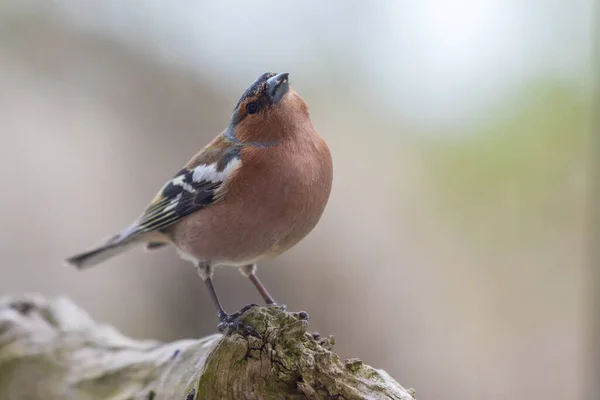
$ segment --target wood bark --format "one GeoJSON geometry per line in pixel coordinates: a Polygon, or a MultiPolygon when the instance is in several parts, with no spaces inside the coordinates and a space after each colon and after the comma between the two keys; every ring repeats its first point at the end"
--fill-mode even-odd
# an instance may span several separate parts
{"type": "Polygon", "coordinates": [[[332,351],[333,337],[315,338],[307,332],[308,322],[304,313],[285,312],[276,307],[255,307],[245,312],[241,319],[256,330],[261,338],[234,333],[226,336],[216,334],[203,338],[164,343],[150,340],[134,340],[124,336],[111,326],[96,323],[83,311],[66,298],[47,299],[39,296],[22,295],[0,298],[0,400],[65,400],[69,399],[94,400],[118,400],[141,399],[145,400],[274,399],[386,399],[411,400],[415,392],[403,388],[384,371],[370,367],[357,359],[342,360],[332,351]]]}

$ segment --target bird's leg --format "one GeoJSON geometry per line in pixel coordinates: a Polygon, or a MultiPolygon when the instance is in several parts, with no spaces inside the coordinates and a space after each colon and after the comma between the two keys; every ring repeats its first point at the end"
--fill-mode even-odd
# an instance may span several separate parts
{"type": "Polygon", "coordinates": [[[218,316],[220,320],[227,314],[222,307],[219,299],[213,284],[212,278],[213,272],[211,266],[202,266],[198,266],[199,272],[198,270],[200,276],[205,283],[207,287],[212,300],[216,307],[218,311],[218,316]]]}
{"type": "MultiPolygon", "coordinates": [[[[256,274],[256,264],[251,264],[240,267],[240,272],[250,280],[256,288],[268,306],[269,305],[278,305],[273,298],[269,293],[266,288],[259,279],[256,274]]],[[[285,305],[279,306],[285,311],[285,305]]]]}
{"type": "Polygon", "coordinates": [[[251,308],[257,306],[254,304],[245,305],[240,311],[230,314],[225,312],[221,304],[213,284],[212,275],[213,277],[213,268],[210,264],[204,263],[198,263],[198,273],[205,283],[212,299],[218,311],[218,316],[220,323],[218,327],[220,332],[226,334],[236,332],[243,334],[255,336],[259,337],[258,333],[250,326],[244,324],[240,321],[237,320],[242,314],[251,308]]]}

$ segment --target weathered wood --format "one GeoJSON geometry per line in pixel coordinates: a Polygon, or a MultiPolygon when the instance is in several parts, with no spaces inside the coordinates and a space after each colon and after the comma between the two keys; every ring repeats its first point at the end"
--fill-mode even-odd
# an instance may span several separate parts
{"type": "Polygon", "coordinates": [[[342,361],[331,350],[334,341],[332,337],[315,340],[307,331],[308,324],[302,313],[282,312],[278,307],[255,307],[243,314],[243,321],[256,329],[261,338],[236,334],[225,336],[217,334],[195,340],[182,340],[170,343],[129,339],[110,326],[98,324],[66,298],[49,300],[38,296],[25,295],[0,298],[0,400],[65,400],[69,399],[112,400],[139,399],[148,400],[239,399],[413,399],[413,393],[404,389],[384,371],[375,369],[356,359],[342,361]]]}

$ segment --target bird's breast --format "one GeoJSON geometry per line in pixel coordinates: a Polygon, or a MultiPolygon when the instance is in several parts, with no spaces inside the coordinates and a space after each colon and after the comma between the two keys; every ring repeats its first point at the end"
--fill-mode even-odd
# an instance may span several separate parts
{"type": "Polygon", "coordinates": [[[292,144],[289,148],[277,146],[267,149],[243,149],[241,166],[229,183],[226,195],[218,203],[198,212],[184,221],[174,229],[175,240],[180,242],[180,247],[186,252],[201,260],[208,260],[225,264],[241,264],[280,254],[296,244],[313,229],[322,215],[329,197],[332,181],[332,165],[330,153],[324,142],[319,138],[315,142],[305,143],[304,147],[292,144]]]}
{"type": "Polygon", "coordinates": [[[269,242],[271,242],[273,252],[279,254],[295,244],[313,229],[323,212],[330,194],[332,179],[331,157],[325,143],[320,140],[316,143],[307,143],[304,148],[279,149],[275,148],[269,150],[269,157],[261,158],[253,168],[256,173],[248,173],[244,178],[244,184],[240,186],[248,191],[241,197],[247,210],[258,217],[254,225],[263,227],[265,235],[270,235],[269,242]]]}

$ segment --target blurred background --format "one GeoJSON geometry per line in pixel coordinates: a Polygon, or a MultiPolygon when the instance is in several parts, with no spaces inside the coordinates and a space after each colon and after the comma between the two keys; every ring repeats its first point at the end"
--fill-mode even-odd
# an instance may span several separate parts
{"type": "MultiPolygon", "coordinates": [[[[240,95],[264,71],[290,72],[291,85],[309,102],[314,123],[331,148],[334,160],[334,187],[327,210],[313,233],[289,252],[260,266],[258,274],[277,300],[311,315],[311,329],[337,337],[336,351],[343,357],[356,357],[385,370],[406,387],[415,387],[419,399],[583,399],[600,373],[592,364],[594,351],[590,277],[592,189],[592,136],[599,104],[594,89],[598,70],[593,58],[595,5],[592,0],[441,0],[358,2],[345,1],[255,2],[74,0],[36,1],[0,0],[0,237],[0,295],[27,292],[69,296],[92,315],[134,337],[171,340],[215,333],[217,321],[210,299],[194,268],[168,249],[150,255],[136,250],[83,273],[62,266],[62,259],[95,244],[130,223],[159,189],[193,154],[224,128],[240,95]]],[[[221,268],[216,275],[216,287],[229,311],[260,299],[250,283],[233,268],[221,268]]]]}

